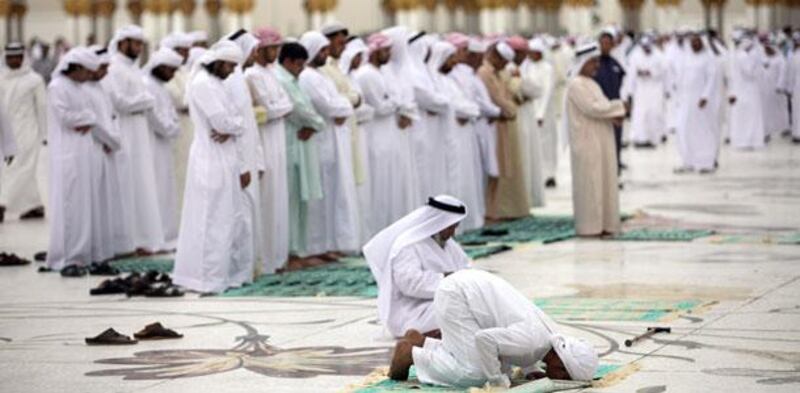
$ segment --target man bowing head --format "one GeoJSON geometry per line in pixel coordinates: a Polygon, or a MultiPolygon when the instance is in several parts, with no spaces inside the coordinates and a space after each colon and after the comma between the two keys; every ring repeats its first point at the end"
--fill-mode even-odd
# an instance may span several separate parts
{"type": "Polygon", "coordinates": [[[367,243],[363,249],[364,254],[378,285],[378,306],[379,318],[393,336],[400,337],[410,328],[437,337],[439,327],[434,315],[432,306],[434,295],[442,279],[452,273],[470,267],[469,258],[453,238],[457,226],[467,215],[466,206],[458,199],[445,195],[430,198],[427,204],[415,210],[380,232],[367,243]]]}

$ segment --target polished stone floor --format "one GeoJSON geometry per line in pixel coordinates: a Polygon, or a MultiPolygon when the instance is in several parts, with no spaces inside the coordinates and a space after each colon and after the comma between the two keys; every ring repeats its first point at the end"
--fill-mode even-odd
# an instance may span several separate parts
{"type": "MultiPolygon", "coordinates": [[[[777,240],[800,232],[800,146],[776,139],[764,151],[737,151],[724,145],[717,174],[672,174],[678,160],[672,143],[654,150],[625,150],[624,159],[631,168],[624,175],[623,212],[654,217],[654,222],[668,222],[675,227],[715,229],[717,235],[689,242],[628,242],[601,240],[571,240],[548,244],[525,244],[509,252],[475,262],[477,267],[498,273],[532,299],[559,300],[567,306],[551,308],[566,332],[589,339],[601,354],[603,364],[625,366],[617,379],[587,391],[608,392],[795,392],[800,390],[800,245],[779,244],[777,240]],[[627,349],[622,342],[651,326],[670,326],[673,333],[658,335],[627,349]],[[691,304],[682,312],[671,312],[674,304],[691,304]]],[[[361,381],[374,369],[386,365],[390,344],[376,324],[375,300],[348,298],[200,298],[193,294],[179,299],[126,298],[122,296],[90,297],[88,292],[101,278],[64,279],[56,274],[37,274],[35,265],[0,269],[0,392],[15,392],[337,392],[361,381]],[[110,327],[129,335],[155,320],[186,335],[181,340],[146,342],[124,347],[88,347],[82,340],[110,327]]],[[[10,221],[0,225],[0,250],[15,252],[29,258],[47,245],[46,223],[10,221]]],[[[566,160],[561,160],[558,189],[548,191],[548,206],[534,213],[571,213],[569,172],[566,160]]]]}

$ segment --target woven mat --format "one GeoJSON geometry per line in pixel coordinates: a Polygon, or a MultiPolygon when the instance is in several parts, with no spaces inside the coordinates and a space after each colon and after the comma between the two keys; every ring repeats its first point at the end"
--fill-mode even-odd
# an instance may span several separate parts
{"type": "Polygon", "coordinates": [[[649,300],[627,299],[583,298],[550,298],[537,300],[533,302],[548,315],[557,320],[586,321],[669,321],[679,314],[689,313],[703,305],[703,301],[695,299],[675,300],[649,300]]]}
{"type": "MultiPolygon", "coordinates": [[[[432,385],[421,383],[417,378],[414,366],[412,366],[409,375],[408,381],[395,381],[387,378],[368,386],[362,387],[354,390],[355,393],[411,392],[461,393],[468,393],[475,390],[469,388],[465,389],[432,385]]],[[[572,381],[552,381],[546,378],[542,380],[531,382],[523,379],[513,381],[511,391],[515,392],[534,393],[546,393],[575,388],[576,383],[572,381]]],[[[601,379],[621,368],[621,365],[604,364],[600,364],[595,374],[595,379],[601,379]]],[[[489,390],[477,389],[480,392],[489,390]]]]}
{"type": "Polygon", "coordinates": [[[574,220],[571,216],[531,216],[505,222],[489,225],[483,228],[468,231],[456,237],[461,244],[510,243],[539,242],[550,243],[575,237],[574,220]],[[500,235],[493,234],[490,232],[508,232],[500,235]]]}
{"type": "Polygon", "coordinates": [[[110,264],[118,269],[123,273],[127,273],[136,272],[143,273],[154,270],[163,273],[168,273],[172,272],[174,265],[174,259],[161,257],[163,258],[128,258],[110,262],[110,264]]]}
{"type": "Polygon", "coordinates": [[[627,231],[613,237],[612,240],[627,241],[681,241],[685,242],[692,241],[696,239],[710,236],[714,234],[714,231],[701,229],[668,229],[664,230],[642,229],[636,229],[627,231]]]}

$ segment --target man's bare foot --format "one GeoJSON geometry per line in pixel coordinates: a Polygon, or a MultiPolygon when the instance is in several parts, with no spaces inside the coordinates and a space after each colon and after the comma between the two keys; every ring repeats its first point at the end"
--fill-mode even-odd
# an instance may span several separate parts
{"type": "Polygon", "coordinates": [[[391,380],[403,381],[408,379],[409,371],[410,368],[413,363],[412,350],[415,345],[404,339],[396,343],[388,375],[391,380]]]}
{"type": "Polygon", "coordinates": [[[424,343],[426,336],[414,329],[409,329],[404,336],[404,339],[413,345],[413,346],[422,347],[424,343]]]}

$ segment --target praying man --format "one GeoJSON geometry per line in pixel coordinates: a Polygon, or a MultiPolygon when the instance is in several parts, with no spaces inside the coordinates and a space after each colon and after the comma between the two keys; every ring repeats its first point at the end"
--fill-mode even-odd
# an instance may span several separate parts
{"type": "Polygon", "coordinates": [[[461,270],[442,280],[436,292],[432,308],[441,329],[441,339],[426,337],[415,330],[409,330],[403,339],[397,343],[389,372],[390,379],[407,380],[410,366],[414,364],[420,382],[461,388],[490,386],[509,388],[511,365],[521,367],[529,379],[545,377],[563,380],[591,380],[597,368],[598,356],[591,344],[584,340],[560,335],[555,322],[524,296],[505,281],[487,272],[476,270],[461,270]],[[536,363],[545,362],[546,369],[544,373],[536,369],[536,363]]]}
{"type": "Polygon", "coordinates": [[[378,311],[380,320],[393,336],[400,337],[410,329],[437,337],[440,323],[434,312],[434,297],[441,282],[446,276],[470,266],[469,258],[453,237],[458,225],[467,215],[466,206],[456,198],[445,195],[430,198],[427,204],[415,210],[380,232],[362,248],[367,262],[378,285],[378,311]]]}

